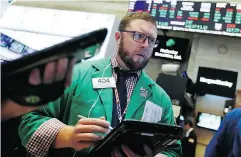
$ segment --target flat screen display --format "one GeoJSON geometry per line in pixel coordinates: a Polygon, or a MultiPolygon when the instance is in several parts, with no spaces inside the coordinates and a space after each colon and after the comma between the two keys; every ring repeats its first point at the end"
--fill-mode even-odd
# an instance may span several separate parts
{"type": "Polygon", "coordinates": [[[186,79],[179,76],[170,75],[162,73],[160,73],[156,81],[159,86],[165,90],[171,99],[172,100],[177,100],[181,103],[185,102],[184,101],[184,96],[186,89],[186,84],[187,80],[186,79]]]}
{"type": "Polygon", "coordinates": [[[203,67],[199,67],[197,79],[196,83],[197,87],[197,93],[208,94],[216,95],[225,97],[234,98],[236,89],[238,74],[239,73],[231,71],[216,69],[203,67]]]}
{"type": "Polygon", "coordinates": [[[218,129],[220,125],[222,120],[222,116],[215,115],[207,113],[199,112],[197,118],[197,126],[203,128],[209,129],[212,130],[216,130],[214,131],[218,130],[218,129]]]}
{"type": "MultiPolygon", "coordinates": [[[[62,37],[54,36],[39,34],[20,32],[22,33],[27,35],[22,35],[21,38],[15,34],[20,33],[18,32],[14,34],[15,33],[5,33],[0,31],[0,39],[1,37],[0,44],[0,63],[3,64],[10,61],[20,58],[27,55],[38,51],[49,47],[65,41],[70,39],[72,38],[66,37],[62,37]],[[22,40],[29,45],[33,45],[33,47],[28,46],[22,42],[19,41],[22,40]],[[19,39],[16,39],[16,35],[18,38],[19,39]]],[[[96,54],[100,51],[101,46],[100,44],[96,44],[88,47],[84,50],[85,52],[85,56],[90,57],[94,56],[96,54]]]]}
{"type": "Polygon", "coordinates": [[[159,35],[158,34],[157,39],[159,42],[159,43],[156,48],[153,49],[153,56],[154,58],[158,58],[166,60],[176,61],[181,62],[185,61],[189,55],[189,39],[188,39],[173,37],[159,35]]]}
{"type": "Polygon", "coordinates": [[[0,48],[1,52],[0,57],[0,62],[2,63],[6,62],[22,57],[22,56],[30,54],[37,51],[38,50],[32,49],[34,48],[29,47],[22,43],[5,34],[0,32],[1,41],[0,42],[0,48]]]}
{"type": "Polygon", "coordinates": [[[222,35],[241,37],[241,3],[233,3],[197,2],[188,1],[170,0],[145,0],[141,1],[135,0],[131,0],[129,6],[128,12],[136,12],[141,11],[148,12],[156,19],[158,28],[163,29],[179,31],[184,31],[202,33],[222,35]]]}

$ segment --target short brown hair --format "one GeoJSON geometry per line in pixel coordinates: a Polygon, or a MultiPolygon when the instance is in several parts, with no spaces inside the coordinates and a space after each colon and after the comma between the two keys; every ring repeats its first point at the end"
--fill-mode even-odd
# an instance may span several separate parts
{"type": "Polygon", "coordinates": [[[133,12],[135,13],[130,13],[126,15],[121,19],[118,30],[120,31],[126,29],[126,26],[127,28],[132,20],[141,19],[151,23],[156,26],[156,22],[155,20],[149,13],[145,12],[133,12]]]}

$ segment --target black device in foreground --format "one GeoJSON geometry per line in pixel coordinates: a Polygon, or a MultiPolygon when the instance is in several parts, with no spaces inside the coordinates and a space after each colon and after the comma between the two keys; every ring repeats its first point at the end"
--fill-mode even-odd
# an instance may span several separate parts
{"type": "Polygon", "coordinates": [[[30,54],[22,57],[18,59],[14,60],[1,64],[1,67],[2,75],[4,78],[9,76],[10,75],[18,73],[23,71],[27,71],[45,64],[49,62],[57,60],[63,57],[76,57],[77,61],[77,62],[83,59],[90,58],[97,54],[95,54],[91,55],[87,53],[86,52],[86,48],[96,45],[101,45],[105,39],[105,38],[107,34],[107,30],[108,29],[104,28],[102,29],[96,30],[79,36],[47,48],[30,54]]]}
{"type": "Polygon", "coordinates": [[[147,144],[153,151],[155,155],[166,149],[166,148],[182,138],[183,129],[180,127],[181,126],[156,123],[145,122],[133,120],[124,120],[114,129],[99,143],[91,150],[88,156],[94,157],[101,156],[110,156],[111,152],[113,151],[114,147],[119,147],[123,144],[127,146],[135,152],[141,155],[145,155],[143,144],[147,144]]]}
{"type": "Polygon", "coordinates": [[[33,85],[29,84],[28,80],[31,70],[36,68],[40,69],[40,74],[43,78],[45,66],[48,62],[56,61],[62,57],[66,57],[70,59],[74,57],[76,58],[77,62],[80,62],[81,60],[90,58],[96,55],[100,49],[99,47],[93,51],[89,50],[96,46],[100,47],[105,39],[107,33],[107,29],[102,29],[91,32],[85,34],[63,42],[42,50],[34,52],[30,54],[25,55],[20,58],[13,60],[1,63],[2,85],[2,91],[1,95],[3,100],[8,98],[24,106],[40,106],[46,104],[51,101],[54,101],[58,98],[64,93],[65,85],[65,79],[51,84],[45,84],[33,85]]]}

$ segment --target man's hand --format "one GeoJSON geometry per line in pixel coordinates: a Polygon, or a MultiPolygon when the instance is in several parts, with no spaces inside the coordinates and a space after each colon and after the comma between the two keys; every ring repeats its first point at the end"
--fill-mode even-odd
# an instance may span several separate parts
{"type": "MultiPolygon", "coordinates": [[[[123,145],[121,147],[123,151],[126,155],[128,157],[154,157],[153,154],[152,150],[146,145],[144,143],[144,150],[146,155],[142,156],[134,152],[129,148],[127,146],[123,145]]],[[[114,151],[113,153],[112,151],[112,157],[122,157],[122,156],[119,150],[117,149],[119,148],[115,148],[114,151]]]]}
{"type": "MultiPolygon", "coordinates": [[[[48,84],[49,84],[66,79],[65,84],[66,87],[70,85],[72,77],[72,72],[76,59],[73,59],[69,61],[67,58],[62,58],[57,61],[46,64],[44,71],[44,76],[45,77],[41,78],[40,71],[39,69],[34,69],[32,70],[28,79],[29,84],[33,85],[48,84]]],[[[31,111],[37,109],[37,107],[33,107],[23,106],[25,104],[19,104],[9,99],[4,99],[6,100],[1,100],[2,107],[1,108],[1,121],[6,120],[13,117],[16,117],[31,111]]]]}
{"type": "Polygon", "coordinates": [[[44,77],[42,79],[40,76],[40,70],[38,69],[33,69],[29,77],[29,83],[33,85],[45,84],[49,84],[63,80],[65,78],[66,78],[65,87],[69,86],[71,82],[72,72],[74,65],[76,61],[75,59],[70,60],[70,61],[66,58],[62,58],[57,61],[48,63],[45,67],[44,73],[44,77]]]}
{"type": "Polygon", "coordinates": [[[109,133],[109,124],[107,121],[100,119],[86,118],[84,119],[80,119],[74,129],[72,138],[71,143],[71,147],[75,149],[76,150],[81,150],[81,149],[94,146],[99,140],[103,139],[103,136],[97,135],[93,133],[102,133],[106,134],[109,133]]]}
{"type": "Polygon", "coordinates": [[[56,138],[56,140],[54,146],[56,148],[60,148],[69,147],[73,148],[78,151],[83,149],[86,148],[94,146],[99,140],[103,139],[103,136],[101,136],[94,133],[101,133],[105,134],[109,133],[109,126],[110,124],[106,121],[102,119],[90,118],[83,118],[85,119],[80,119],[77,124],[73,127],[67,126],[65,128],[61,129],[59,133],[56,138]],[[64,140],[68,139],[67,140],[67,141],[64,140]]]}

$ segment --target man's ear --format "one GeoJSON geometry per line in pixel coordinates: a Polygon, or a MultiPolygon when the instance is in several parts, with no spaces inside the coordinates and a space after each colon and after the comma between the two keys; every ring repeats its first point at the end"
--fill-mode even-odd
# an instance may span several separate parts
{"type": "Polygon", "coordinates": [[[116,33],[115,31],[115,37],[117,44],[120,44],[121,38],[121,34],[118,30],[116,33]]]}

